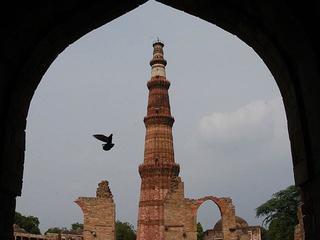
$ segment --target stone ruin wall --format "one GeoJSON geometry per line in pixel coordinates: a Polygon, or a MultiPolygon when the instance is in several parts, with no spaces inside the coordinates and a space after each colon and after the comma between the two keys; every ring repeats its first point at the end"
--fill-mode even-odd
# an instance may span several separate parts
{"type": "Polygon", "coordinates": [[[219,240],[223,239],[223,235],[221,231],[216,231],[212,229],[208,229],[210,230],[206,230],[204,233],[204,238],[202,239],[207,240],[219,240]]]}
{"type": "Polygon", "coordinates": [[[208,196],[200,199],[189,199],[184,197],[184,183],[182,182],[180,177],[176,177],[172,181],[171,187],[165,199],[164,204],[164,240],[197,240],[197,217],[198,209],[205,201],[212,201],[217,205],[221,213],[222,231],[216,232],[212,231],[212,233],[208,239],[217,240],[217,239],[230,240],[240,239],[241,240],[261,240],[261,228],[258,226],[251,226],[239,228],[236,223],[235,207],[234,206],[231,198],[225,197],[220,198],[212,196],[208,196]]]}
{"type": "Polygon", "coordinates": [[[177,240],[181,239],[188,240],[197,240],[197,225],[195,215],[195,209],[194,200],[184,199],[184,186],[179,176],[175,179],[173,179],[171,189],[166,198],[164,205],[164,235],[166,240],[177,240]]]}
{"type": "Polygon", "coordinates": [[[228,197],[224,197],[220,198],[212,196],[206,196],[208,197],[201,198],[195,201],[197,208],[196,207],[197,211],[198,209],[201,205],[202,204],[207,201],[211,201],[215,203],[218,207],[220,211],[221,215],[222,225],[222,231],[219,235],[223,237],[224,240],[231,240],[236,239],[236,234],[234,230],[236,227],[236,221],[235,208],[232,202],[232,199],[228,197]]]}
{"type": "MultiPolygon", "coordinates": [[[[240,239],[243,240],[261,240],[260,227],[252,227],[237,229],[236,224],[235,209],[233,204],[231,198],[218,198],[213,196],[209,196],[198,199],[189,199],[184,197],[184,184],[179,176],[172,179],[171,185],[163,204],[164,209],[163,216],[164,221],[161,227],[163,234],[165,240],[197,240],[197,216],[198,208],[206,201],[213,201],[220,209],[222,220],[222,230],[218,235],[214,234],[213,240],[219,235],[219,239],[228,240],[240,239]]],[[[115,206],[111,192],[107,181],[101,181],[97,189],[96,197],[80,197],[75,201],[82,209],[84,216],[84,223],[83,240],[115,240],[115,206]]]]}
{"type": "Polygon", "coordinates": [[[235,232],[230,230],[235,228],[236,226],[235,209],[233,204],[231,198],[218,198],[211,196],[205,197],[197,200],[185,198],[184,193],[184,185],[180,177],[176,177],[178,178],[173,179],[171,189],[167,195],[164,204],[164,232],[165,240],[197,240],[197,215],[198,209],[203,202],[210,200],[216,203],[221,211],[222,219],[223,230],[222,235],[224,236],[224,240],[235,239],[235,232]]]}
{"type": "Polygon", "coordinates": [[[83,212],[84,216],[84,221],[83,240],[115,240],[115,205],[112,194],[108,185],[108,181],[103,181],[98,184],[98,187],[96,193],[96,197],[80,197],[74,202],[79,205],[83,212]]]}
{"type": "Polygon", "coordinates": [[[235,231],[236,239],[243,240],[261,240],[261,228],[258,226],[249,226],[247,227],[241,228],[237,228],[235,231]]]}

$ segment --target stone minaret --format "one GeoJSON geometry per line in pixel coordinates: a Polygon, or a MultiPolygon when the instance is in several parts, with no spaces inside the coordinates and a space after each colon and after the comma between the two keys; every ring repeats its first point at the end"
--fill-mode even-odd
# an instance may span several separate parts
{"type": "Polygon", "coordinates": [[[146,130],[145,141],[144,162],[139,167],[139,173],[141,177],[141,185],[138,220],[137,240],[160,240],[164,239],[164,200],[169,190],[172,180],[178,176],[180,167],[175,163],[174,156],[172,129],[174,119],[171,115],[168,91],[170,83],[166,78],[165,67],[167,63],[163,56],[163,50],[164,44],[158,41],[153,44],[153,57],[150,62],[151,68],[151,78],[147,84],[149,90],[149,94],[147,110],[147,115],[144,119],[146,130]]]}

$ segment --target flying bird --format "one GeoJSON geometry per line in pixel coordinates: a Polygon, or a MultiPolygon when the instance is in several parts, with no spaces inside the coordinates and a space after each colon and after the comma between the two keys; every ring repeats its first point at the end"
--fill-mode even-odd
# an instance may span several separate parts
{"type": "Polygon", "coordinates": [[[105,142],[105,144],[102,144],[103,148],[103,150],[107,151],[111,149],[114,145],[114,143],[112,143],[112,140],[113,134],[110,134],[108,137],[102,134],[94,134],[93,136],[97,139],[101,141],[105,142]]]}

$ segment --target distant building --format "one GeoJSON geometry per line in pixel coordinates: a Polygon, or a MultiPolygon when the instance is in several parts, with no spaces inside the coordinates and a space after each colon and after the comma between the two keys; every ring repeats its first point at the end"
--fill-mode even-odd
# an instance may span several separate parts
{"type": "MultiPolygon", "coordinates": [[[[231,230],[235,233],[235,239],[240,240],[261,240],[261,227],[259,226],[249,226],[248,224],[243,218],[236,216],[236,227],[231,230]]],[[[220,219],[215,225],[213,229],[206,230],[204,233],[204,240],[223,240],[222,220],[220,219]]]]}
{"type": "Polygon", "coordinates": [[[44,236],[46,236],[45,240],[83,240],[83,235],[81,234],[65,233],[57,234],[59,233],[48,233],[44,236]]]}
{"type": "Polygon", "coordinates": [[[44,235],[38,234],[31,234],[27,232],[22,228],[21,228],[16,224],[13,225],[14,231],[14,239],[17,240],[83,240],[82,232],[80,231],[77,233],[60,233],[62,234],[54,233],[49,233],[44,235]]]}

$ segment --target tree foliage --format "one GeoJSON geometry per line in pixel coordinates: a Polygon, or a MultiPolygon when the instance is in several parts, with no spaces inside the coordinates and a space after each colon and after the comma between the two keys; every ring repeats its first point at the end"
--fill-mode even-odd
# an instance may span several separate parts
{"type": "Polygon", "coordinates": [[[37,217],[31,216],[25,216],[18,212],[15,213],[14,223],[18,225],[21,229],[22,228],[29,233],[36,234],[40,234],[39,224],[40,224],[39,220],[37,217]]]}
{"type": "Polygon", "coordinates": [[[273,240],[292,240],[294,235],[294,228],[298,222],[297,217],[297,209],[300,198],[298,189],[294,186],[289,186],[289,187],[273,194],[271,199],[259,206],[256,210],[256,217],[263,217],[263,224],[268,227],[268,236],[273,240]]]}
{"type": "Polygon", "coordinates": [[[83,230],[83,224],[81,223],[75,222],[77,223],[73,223],[71,226],[71,230],[76,230],[74,231],[79,230],[83,230]]]}
{"type": "Polygon", "coordinates": [[[273,240],[271,239],[270,239],[268,230],[263,227],[261,229],[261,240],[273,240]]]}
{"type": "Polygon", "coordinates": [[[200,222],[198,222],[197,225],[197,240],[203,240],[204,239],[204,235],[203,228],[200,222]]]}
{"type": "Polygon", "coordinates": [[[57,234],[61,233],[65,233],[68,232],[68,229],[64,227],[61,228],[57,227],[51,227],[53,228],[49,228],[45,233],[45,234],[50,233],[59,233],[57,234]]]}
{"type": "Polygon", "coordinates": [[[76,222],[76,223],[71,224],[71,227],[72,228],[68,229],[65,227],[53,227],[48,229],[45,233],[45,234],[50,233],[56,233],[75,234],[80,234],[82,232],[83,228],[83,224],[81,223],[76,222]]]}
{"type": "Polygon", "coordinates": [[[133,225],[127,222],[122,222],[118,220],[117,219],[115,228],[116,232],[116,240],[135,240],[136,238],[136,233],[134,229],[133,225]]]}

